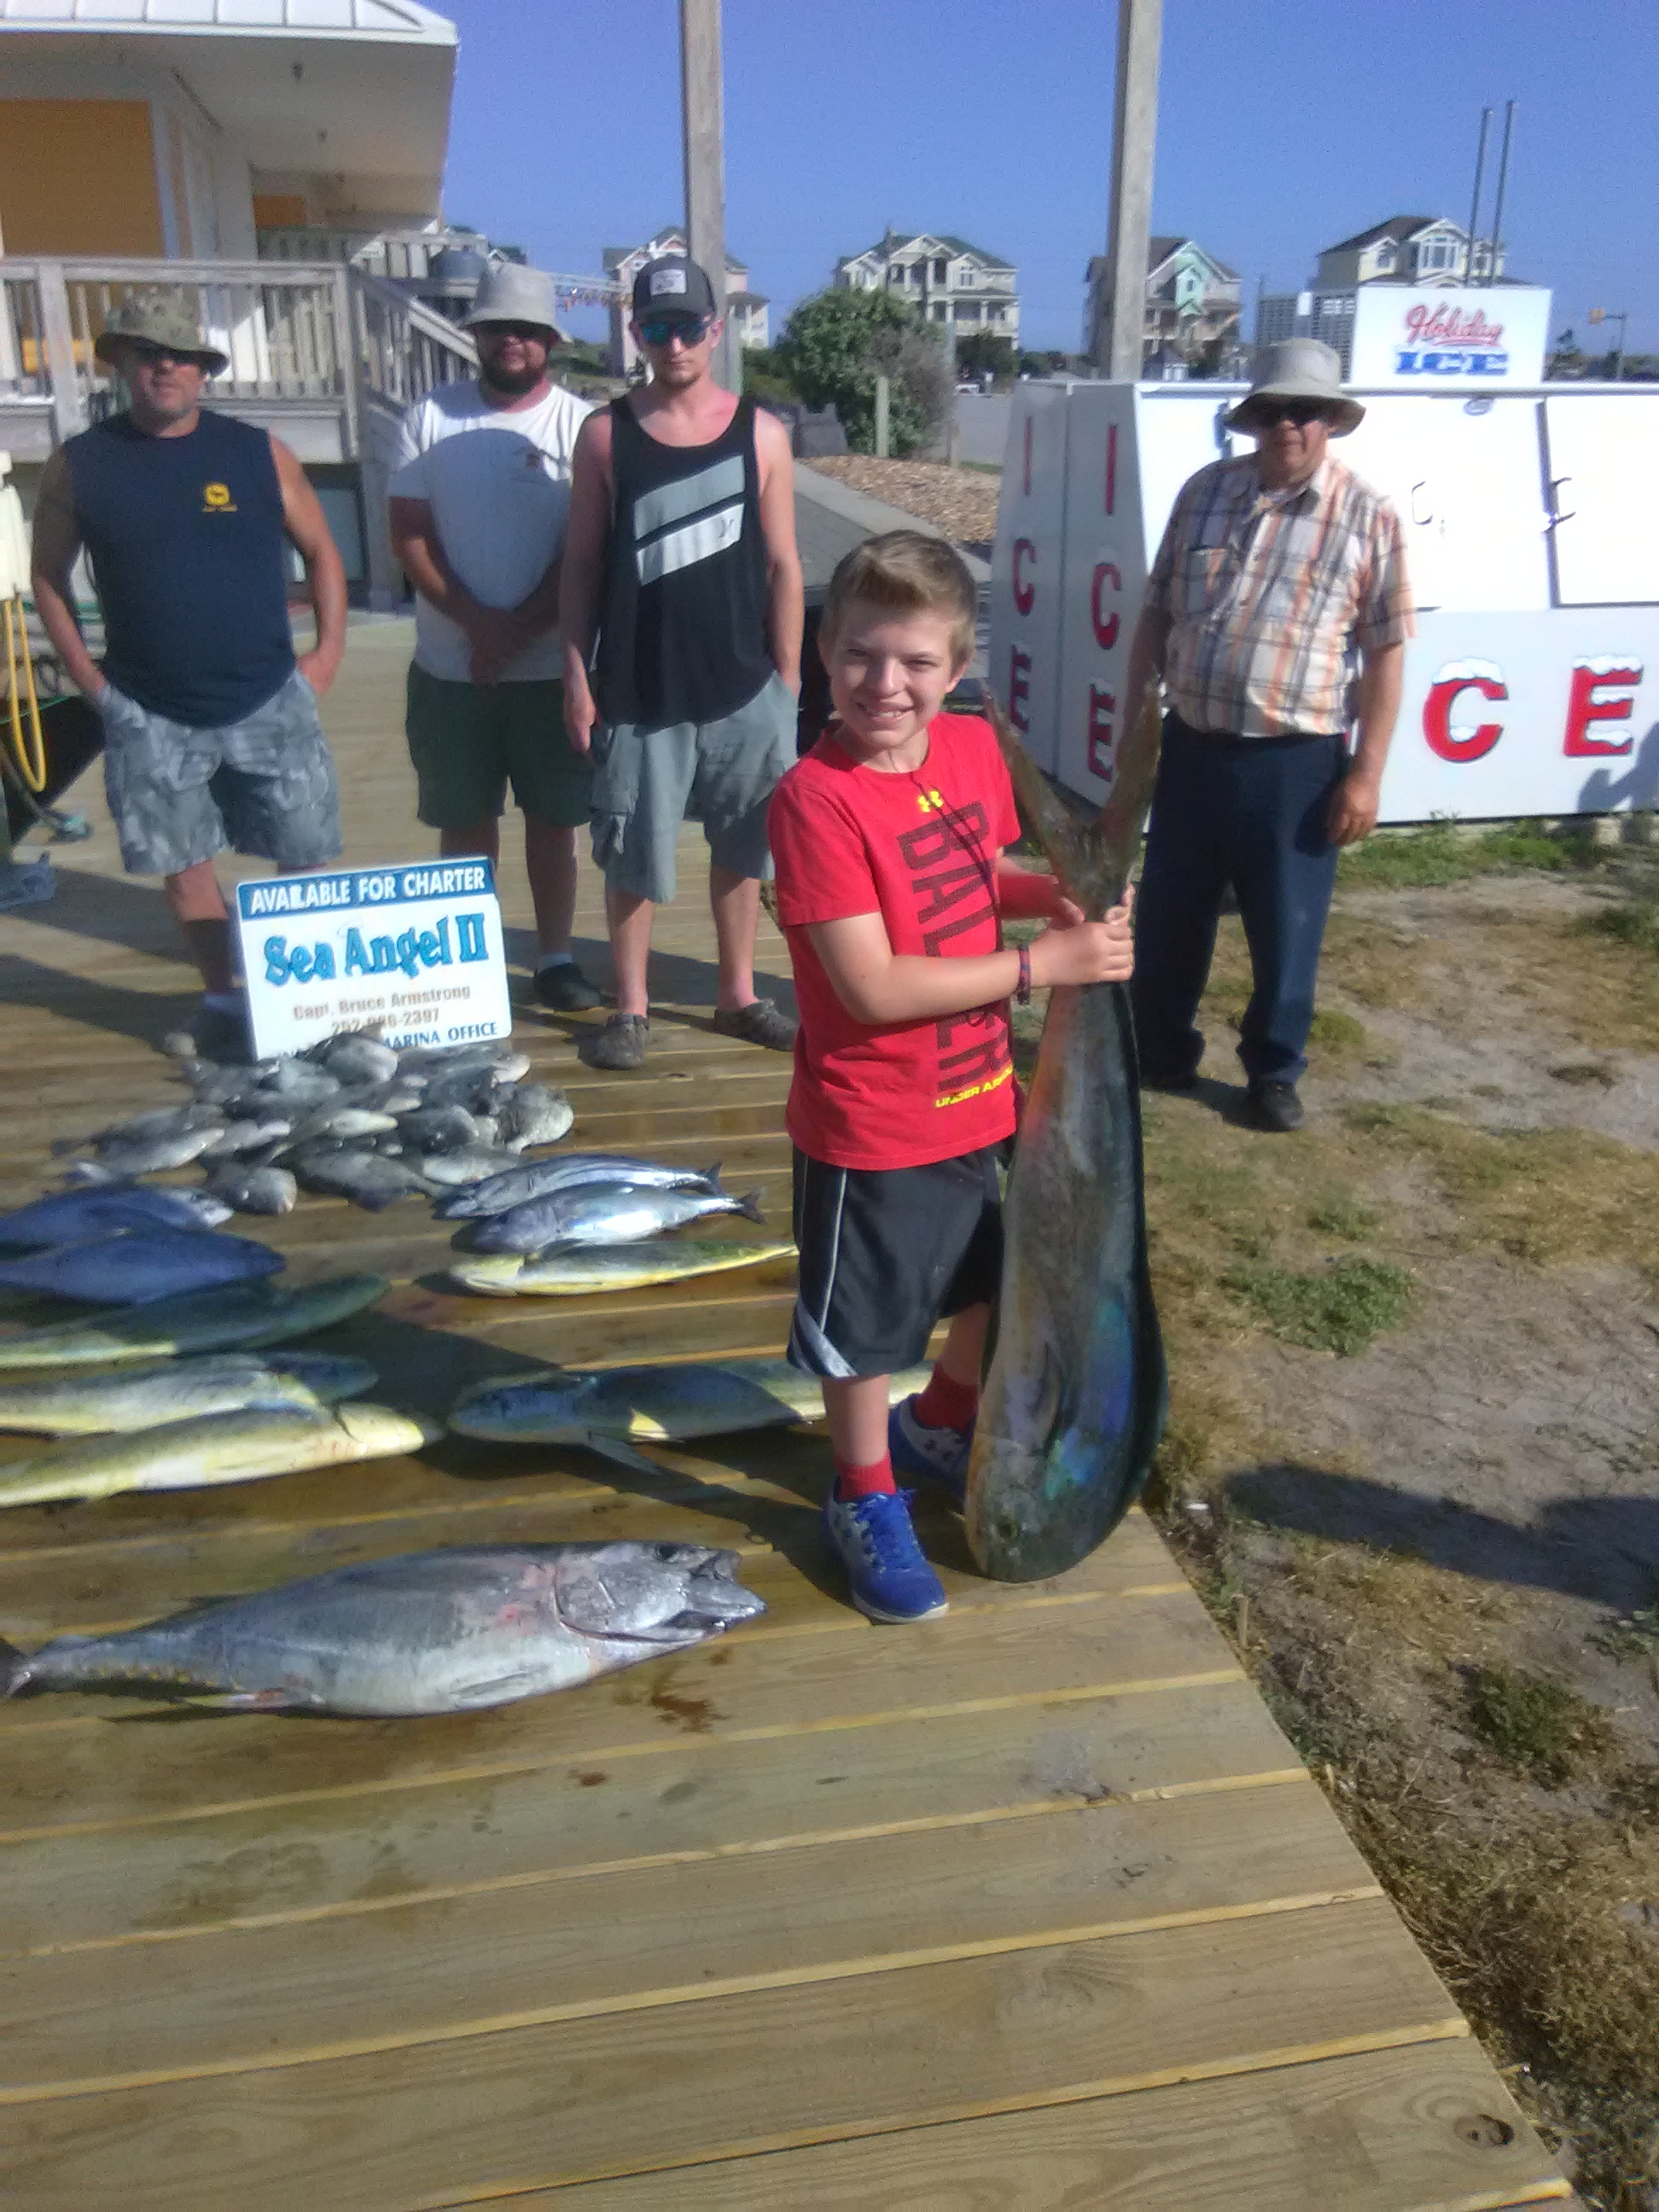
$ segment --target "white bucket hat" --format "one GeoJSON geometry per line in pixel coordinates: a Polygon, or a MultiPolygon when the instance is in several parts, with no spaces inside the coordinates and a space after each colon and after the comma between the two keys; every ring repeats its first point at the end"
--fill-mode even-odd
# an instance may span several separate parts
{"type": "Polygon", "coordinates": [[[1249,392],[1224,417],[1226,428],[1250,433],[1257,427],[1252,419],[1258,399],[1299,400],[1320,403],[1334,437],[1350,434],[1364,417],[1364,407],[1342,391],[1340,359],[1333,349],[1312,338],[1292,338],[1271,344],[1259,350],[1249,392]]]}
{"type": "Polygon", "coordinates": [[[463,326],[470,329],[484,323],[516,322],[536,325],[548,331],[556,344],[566,342],[556,319],[556,298],[552,278],[544,272],[514,263],[505,263],[491,267],[480,281],[473,303],[465,318],[463,326]]]}

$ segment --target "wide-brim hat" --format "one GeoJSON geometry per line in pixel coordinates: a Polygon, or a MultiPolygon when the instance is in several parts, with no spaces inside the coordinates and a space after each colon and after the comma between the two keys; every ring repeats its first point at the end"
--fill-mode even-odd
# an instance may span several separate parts
{"type": "Polygon", "coordinates": [[[552,278],[545,273],[520,264],[508,262],[492,266],[480,281],[471,306],[463,320],[463,326],[471,329],[485,323],[501,322],[532,324],[547,331],[554,344],[567,342],[556,319],[556,295],[552,278]]]}
{"type": "Polygon", "coordinates": [[[228,356],[208,341],[186,300],[177,292],[149,291],[131,294],[114,312],[94,342],[94,352],[100,361],[111,362],[114,347],[124,341],[147,345],[199,362],[209,376],[219,374],[229,365],[228,356]]]}
{"type": "Polygon", "coordinates": [[[1226,428],[1251,433],[1256,427],[1252,418],[1255,403],[1261,400],[1298,400],[1320,403],[1334,437],[1350,434],[1364,417],[1364,407],[1342,390],[1340,358],[1331,347],[1311,338],[1291,338],[1260,349],[1249,393],[1224,417],[1226,428]]]}

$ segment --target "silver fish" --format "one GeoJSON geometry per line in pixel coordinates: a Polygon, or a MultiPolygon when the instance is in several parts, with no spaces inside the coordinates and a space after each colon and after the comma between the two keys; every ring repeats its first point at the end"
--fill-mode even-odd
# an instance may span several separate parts
{"type": "Polygon", "coordinates": [[[398,1134],[421,1152],[428,1153],[467,1149],[485,1141],[478,1121],[461,1105],[425,1106],[398,1115],[398,1134]]]}
{"type": "Polygon", "coordinates": [[[674,1237],[640,1240],[619,1245],[574,1247],[537,1256],[507,1254],[457,1256],[446,1270],[451,1280],[462,1289],[488,1296],[570,1296],[638,1288],[752,1267],[796,1255],[793,1241],[765,1242],[674,1237]]]}
{"type": "Polygon", "coordinates": [[[528,1073],[531,1064],[528,1055],[501,1042],[485,1041],[448,1048],[406,1048],[399,1055],[400,1071],[425,1073],[428,1077],[464,1073],[487,1074],[503,1083],[517,1081],[528,1073]]]}
{"type": "Polygon", "coordinates": [[[235,1161],[216,1167],[206,1188],[213,1200],[222,1200],[226,1209],[242,1213],[266,1216],[281,1215],[292,1211],[297,1200],[297,1182],[291,1171],[276,1165],[254,1165],[235,1161]]]}
{"type": "Polygon", "coordinates": [[[86,1140],[100,1152],[109,1146],[138,1145],[198,1129],[213,1129],[221,1124],[222,1117],[212,1105],[196,1100],[146,1111],[95,1132],[86,1140]]]}
{"type": "Polygon", "coordinates": [[[492,1112],[501,1096],[504,1086],[498,1082],[493,1070],[470,1066],[451,1071],[434,1072],[428,1078],[422,1096],[422,1104],[433,1109],[459,1106],[477,1115],[492,1112]]]}
{"type": "Polygon", "coordinates": [[[305,1146],[293,1157],[292,1168],[300,1183],[307,1190],[343,1197],[370,1211],[378,1211],[409,1195],[428,1190],[423,1177],[400,1160],[326,1140],[305,1146]]]}
{"type": "Polygon", "coordinates": [[[67,1171],[73,1180],[128,1180],[187,1165],[210,1148],[223,1125],[222,1117],[216,1112],[210,1124],[124,1143],[111,1142],[100,1147],[95,1162],[76,1159],[67,1171]]]}
{"type": "MultiPolygon", "coordinates": [[[[1166,1370],[1147,1264],[1137,1069],[1132,1020],[1123,986],[1100,984],[1054,989],[1005,1206],[1005,1252],[995,1348],[981,1399],[968,1474],[964,1528],[976,1564],[996,1580],[1024,1581],[1058,1574],[1083,1559],[1109,1534],[1146,1482],[1168,1406],[1166,1370]]],[[[1138,846],[1156,769],[1159,735],[1155,691],[1127,729],[1116,758],[1113,793],[1095,824],[1081,829],[1050,793],[997,709],[992,715],[1020,799],[1062,882],[1085,914],[1100,916],[1121,896],[1138,846]]]]}
{"type": "Polygon", "coordinates": [[[109,1182],[52,1194],[0,1218],[0,1248],[31,1249],[84,1240],[96,1234],[149,1227],[210,1230],[229,1218],[230,1207],[213,1195],[198,1191],[109,1182]]]}
{"type": "Polygon", "coordinates": [[[720,1215],[738,1215],[757,1224],[763,1221],[757,1190],[738,1196],[701,1191],[640,1189],[627,1186],[606,1185],[562,1193],[514,1208],[483,1221],[471,1237],[471,1249],[486,1252],[538,1252],[571,1246],[620,1244],[659,1236],[663,1231],[720,1215]]]}
{"type": "Polygon", "coordinates": [[[232,1707],[390,1717],[474,1711],[577,1685],[654,1656],[685,1650],[765,1610],[763,1601],[738,1583],[738,1554],[687,1545],[613,1542],[439,1550],[356,1565],[255,1595],[207,1606],[144,1627],[97,1638],[60,1637],[27,1656],[0,1644],[0,1698],[19,1691],[88,1688],[123,1682],[154,1684],[158,1694],[207,1694],[232,1707]]]}
{"type": "Polygon", "coordinates": [[[146,1226],[27,1254],[0,1263],[0,1286],[107,1305],[137,1305],[274,1274],[286,1264],[283,1255],[254,1241],[214,1231],[146,1226]]]}
{"type": "Polygon", "coordinates": [[[0,1386],[0,1431],[63,1436],[127,1431],[226,1411],[311,1408],[362,1395],[376,1382],[376,1371],[363,1360],[317,1353],[219,1354],[176,1359],[154,1368],[0,1386]]]}
{"type": "Polygon", "coordinates": [[[290,1136],[294,1123],[288,1118],[279,1116],[241,1118],[224,1125],[216,1134],[214,1141],[198,1157],[204,1164],[234,1159],[290,1136]]]}
{"type": "Polygon", "coordinates": [[[265,1065],[258,1079],[258,1093],[268,1104],[277,1100],[302,1110],[313,1110],[339,1094],[344,1086],[334,1074],[296,1058],[285,1056],[265,1065]]]}
{"type": "Polygon", "coordinates": [[[418,1159],[419,1170],[429,1184],[450,1192],[475,1185],[501,1172],[503,1162],[513,1159],[513,1154],[495,1146],[479,1144],[463,1150],[422,1155],[418,1159]]]}
{"type": "Polygon", "coordinates": [[[387,1081],[399,1072],[398,1053],[367,1032],[337,1035],[313,1048],[307,1057],[346,1084],[387,1081]]]}
{"type": "Polygon", "coordinates": [[[540,1084],[520,1083],[512,1089],[497,1112],[498,1140],[515,1152],[554,1143],[568,1133],[574,1122],[574,1111],[563,1092],[540,1084]]]}
{"type": "Polygon", "coordinates": [[[440,1202],[434,1211],[439,1218],[478,1218],[501,1213],[532,1200],[589,1185],[626,1184],[637,1188],[688,1189],[720,1194],[719,1163],[706,1170],[673,1166],[639,1156],[599,1153],[568,1153],[555,1159],[540,1160],[507,1170],[487,1182],[440,1202]]]}
{"type": "Polygon", "coordinates": [[[351,1103],[331,1100],[295,1122],[284,1144],[284,1152],[291,1152],[318,1139],[330,1139],[343,1142],[393,1130],[397,1126],[396,1116],[351,1103]]]}

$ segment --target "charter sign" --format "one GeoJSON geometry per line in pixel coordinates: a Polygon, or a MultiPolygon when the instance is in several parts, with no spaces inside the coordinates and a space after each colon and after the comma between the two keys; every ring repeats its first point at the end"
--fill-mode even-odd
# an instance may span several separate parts
{"type": "Polygon", "coordinates": [[[512,1025],[500,908],[488,860],[469,859],[344,870],[246,882],[238,886],[236,916],[256,1054],[260,1057],[297,1051],[339,1031],[376,1029],[390,1045],[445,1047],[510,1035],[512,1025]]]}

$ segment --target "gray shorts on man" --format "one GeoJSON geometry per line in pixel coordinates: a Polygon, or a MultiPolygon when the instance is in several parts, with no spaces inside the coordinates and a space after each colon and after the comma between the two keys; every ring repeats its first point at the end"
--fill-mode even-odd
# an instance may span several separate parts
{"type": "Polygon", "coordinates": [[[623,723],[597,732],[594,750],[597,766],[591,801],[593,854],[610,890],[657,903],[672,902],[677,891],[676,847],[680,825],[687,817],[701,821],[714,865],[734,876],[769,881],[773,872],[767,837],[767,808],[776,782],[795,759],[797,703],[789,686],[775,672],[750,701],[727,716],[710,723],[685,722],[653,728],[623,723]]]}

